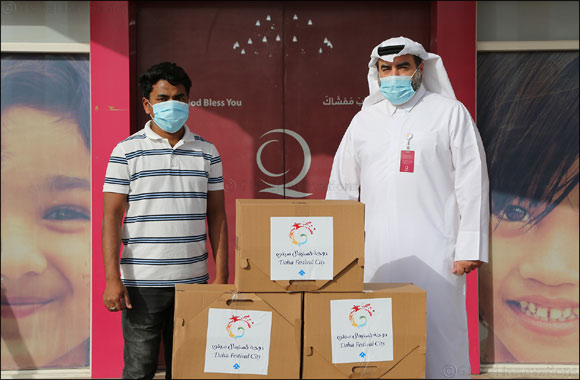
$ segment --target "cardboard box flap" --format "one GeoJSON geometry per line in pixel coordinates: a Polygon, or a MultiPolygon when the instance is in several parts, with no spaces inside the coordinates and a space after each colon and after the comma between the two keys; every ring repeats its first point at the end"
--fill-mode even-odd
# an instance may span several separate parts
{"type": "Polygon", "coordinates": [[[386,374],[394,375],[390,377],[399,378],[403,378],[402,374],[395,374],[393,373],[401,367],[400,363],[401,364],[405,362],[416,361],[418,366],[425,366],[425,359],[426,347],[418,345],[411,350],[403,357],[393,365],[385,372],[381,371],[380,370],[376,372],[377,378],[383,378],[386,374]]]}
{"type": "MultiPolygon", "coordinates": [[[[270,311],[271,307],[270,305],[257,295],[253,293],[225,293],[211,299],[214,300],[204,309],[213,308],[239,310],[254,309],[264,311],[270,311]]],[[[273,311],[278,312],[274,308],[273,311]]],[[[283,317],[286,321],[288,319],[283,317]]]]}
{"type": "MultiPolygon", "coordinates": [[[[371,362],[349,363],[344,363],[332,364],[332,355],[326,355],[322,353],[317,349],[311,345],[305,345],[305,355],[310,356],[314,356],[320,361],[325,362],[325,369],[327,370],[333,368],[340,372],[343,375],[337,377],[356,378],[381,378],[391,371],[395,369],[395,367],[406,360],[410,360],[415,356],[423,356],[422,360],[424,363],[425,347],[417,345],[396,360],[389,362],[371,362]]],[[[338,378],[329,374],[328,378],[338,378]]]]}
{"type": "MultiPolygon", "coordinates": [[[[260,293],[261,299],[273,309],[278,311],[281,317],[285,319],[288,324],[294,326],[295,336],[295,340],[299,346],[302,342],[302,328],[301,309],[299,314],[293,304],[284,301],[274,293],[260,293]]],[[[298,295],[302,298],[302,293],[298,295]]]]}
{"type": "MultiPolygon", "coordinates": [[[[200,313],[206,313],[209,308],[231,309],[238,310],[250,309],[254,307],[258,310],[276,310],[269,303],[264,301],[261,297],[254,293],[240,293],[236,292],[234,286],[230,284],[225,284],[221,285],[213,285],[208,290],[204,289],[205,285],[176,285],[176,292],[180,292],[179,297],[176,297],[175,318],[185,320],[184,314],[188,314],[187,320],[192,321],[197,319],[200,313]],[[195,314],[191,315],[191,309],[195,309],[200,310],[195,314]]],[[[281,315],[283,319],[292,324],[289,318],[281,315]]]]}
{"type": "Polygon", "coordinates": [[[343,378],[348,375],[340,368],[338,366],[334,366],[331,362],[329,362],[327,358],[311,346],[305,346],[305,355],[314,357],[314,359],[317,359],[317,362],[323,361],[324,363],[325,377],[329,379],[338,379],[343,378]]]}
{"type": "MultiPolygon", "coordinates": [[[[232,284],[224,284],[222,285],[212,285],[212,288],[207,290],[203,289],[204,285],[176,285],[176,291],[181,292],[180,296],[176,298],[175,318],[185,321],[180,325],[184,326],[186,318],[184,315],[188,313],[187,321],[194,321],[199,318],[199,314],[207,315],[207,309],[212,308],[242,310],[253,309],[265,311],[273,311],[283,320],[289,325],[294,326],[298,329],[298,335],[301,336],[301,312],[295,308],[294,304],[282,301],[274,294],[264,293],[260,294],[252,293],[237,293],[232,284]],[[196,305],[195,308],[201,311],[193,315],[189,315],[191,305],[196,305]]],[[[295,296],[302,297],[301,293],[295,296]]],[[[298,338],[299,343],[302,338],[298,338]]]]}
{"type": "MultiPolygon", "coordinates": [[[[280,313],[282,317],[292,324],[295,323],[296,318],[301,316],[301,311],[296,311],[293,305],[276,296],[276,293],[259,293],[260,299],[274,310],[276,310],[280,313]]],[[[302,293],[297,293],[297,296],[302,297],[302,293]]]]}
{"type": "MultiPolygon", "coordinates": [[[[334,280],[340,279],[344,274],[348,273],[348,270],[355,266],[365,266],[360,264],[362,260],[359,258],[355,258],[346,265],[341,267],[340,264],[334,264],[335,272],[333,280],[282,280],[272,281],[285,291],[312,291],[321,290],[327,287],[334,280]]],[[[248,269],[251,267],[258,270],[260,272],[257,276],[262,276],[270,280],[269,270],[267,271],[261,268],[257,265],[252,266],[252,261],[249,259],[243,259],[241,267],[243,269],[248,269]]]]}
{"type": "MultiPolygon", "coordinates": [[[[201,310],[199,312],[205,311],[209,306],[224,296],[224,292],[234,293],[236,292],[235,287],[231,284],[212,285],[211,288],[204,284],[176,284],[175,287],[176,294],[175,303],[175,319],[185,320],[182,313],[191,313],[191,309],[190,305],[196,305],[195,309],[201,310]],[[196,306],[200,304],[202,306],[196,306]]],[[[197,317],[196,313],[193,317],[197,317]]],[[[184,322],[182,321],[182,327],[184,322]]]]}

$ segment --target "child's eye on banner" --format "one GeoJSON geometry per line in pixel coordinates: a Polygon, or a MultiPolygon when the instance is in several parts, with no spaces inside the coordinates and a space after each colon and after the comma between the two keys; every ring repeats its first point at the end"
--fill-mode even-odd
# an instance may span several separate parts
{"type": "Polygon", "coordinates": [[[516,222],[527,222],[529,219],[529,212],[525,207],[517,205],[508,205],[499,213],[498,217],[505,221],[516,222]]]}

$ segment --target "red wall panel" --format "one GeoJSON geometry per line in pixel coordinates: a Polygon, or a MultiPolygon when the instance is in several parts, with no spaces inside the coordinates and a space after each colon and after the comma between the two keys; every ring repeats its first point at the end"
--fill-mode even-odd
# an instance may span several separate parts
{"type": "MultiPolygon", "coordinates": [[[[367,80],[368,66],[372,49],[382,41],[392,37],[402,35],[413,39],[428,47],[429,40],[429,4],[425,2],[385,3],[346,2],[335,4],[329,10],[329,4],[324,2],[290,3],[284,6],[285,44],[284,75],[284,128],[298,133],[308,145],[311,157],[310,170],[304,179],[286,190],[286,197],[298,197],[308,194],[310,198],[324,199],[333,159],[341,139],[354,115],[359,111],[363,100],[369,93],[367,80]]],[[[300,175],[306,156],[295,138],[286,134],[285,163],[287,186],[300,175]]]]}
{"type": "MultiPolygon", "coordinates": [[[[431,31],[432,36],[431,45],[432,52],[441,56],[458,100],[462,102],[470,112],[473,119],[476,120],[476,37],[476,1],[470,1],[458,2],[454,1],[440,1],[433,3],[431,31]]],[[[468,322],[471,373],[476,374],[480,373],[479,348],[477,274],[476,270],[467,275],[466,301],[468,322]]]]}

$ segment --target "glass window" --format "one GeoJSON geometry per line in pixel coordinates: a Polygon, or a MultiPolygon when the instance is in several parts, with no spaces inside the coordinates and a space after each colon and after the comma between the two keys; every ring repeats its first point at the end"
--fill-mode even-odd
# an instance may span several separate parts
{"type": "Polygon", "coordinates": [[[62,53],[67,52],[88,53],[90,40],[89,1],[2,1],[1,8],[1,20],[2,52],[49,52],[62,53]]]}
{"type": "Polygon", "coordinates": [[[538,41],[561,40],[579,40],[579,1],[477,1],[477,41],[538,41]]]}

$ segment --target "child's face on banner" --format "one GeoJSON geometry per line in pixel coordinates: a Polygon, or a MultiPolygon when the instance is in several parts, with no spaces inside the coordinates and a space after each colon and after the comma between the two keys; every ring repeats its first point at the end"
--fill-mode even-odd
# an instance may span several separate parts
{"type": "Polygon", "coordinates": [[[483,266],[480,272],[480,292],[482,311],[494,337],[492,349],[495,353],[493,362],[577,363],[579,352],[578,344],[579,334],[578,312],[579,302],[579,189],[577,184],[564,200],[532,228],[522,227],[535,211],[528,207],[529,203],[515,200],[506,207],[500,215],[492,215],[491,265],[483,266]],[[485,288],[493,283],[493,289],[485,288]]]}
{"type": "Polygon", "coordinates": [[[74,363],[84,365],[86,353],[83,344],[88,338],[90,315],[90,245],[90,156],[79,130],[77,120],[47,111],[23,106],[14,106],[2,113],[2,189],[2,252],[1,259],[2,283],[2,368],[42,368],[65,356],[74,363]]]}

